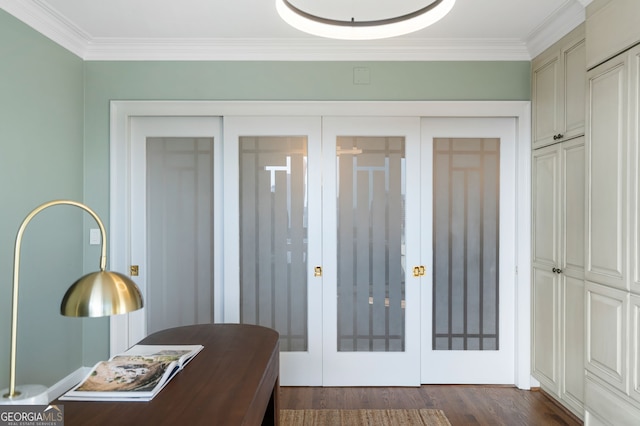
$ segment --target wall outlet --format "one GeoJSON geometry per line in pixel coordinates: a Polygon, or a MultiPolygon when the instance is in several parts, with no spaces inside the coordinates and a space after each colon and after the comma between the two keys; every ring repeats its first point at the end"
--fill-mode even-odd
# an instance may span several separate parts
{"type": "Polygon", "coordinates": [[[100,245],[101,243],[101,234],[99,229],[95,228],[91,229],[90,228],[89,243],[91,245],[100,245]]]}

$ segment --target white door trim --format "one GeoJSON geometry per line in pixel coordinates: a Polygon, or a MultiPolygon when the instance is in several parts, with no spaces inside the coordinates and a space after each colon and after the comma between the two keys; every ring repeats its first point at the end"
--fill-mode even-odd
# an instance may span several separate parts
{"type": "MultiPolygon", "coordinates": [[[[531,123],[530,101],[335,101],[130,101],[111,101],[110,110],[110,208],[109,231],[110,248],[109,253],[110,267],[115,270],[127,271],[129,267],[130,249],[128,245],[131,232],[127,228],[130,199],[128,184],[131,175],[129,154],[130,148],[130,116],[219,116],[244,115],[268,116],[281,115],[318,115],[452,117],[515,117],[517,129],[517,183],[517,210],[516,225],[517,229],[516,280],[516,386],[527,390],[532,384],[530,369],[530,227],[531,223],[530,204],[531,191],[530,184],[531,123]]],[[[118,352],[125,348],[128,340],[125,315],[111,317],[111,353],[118,352]]]]}

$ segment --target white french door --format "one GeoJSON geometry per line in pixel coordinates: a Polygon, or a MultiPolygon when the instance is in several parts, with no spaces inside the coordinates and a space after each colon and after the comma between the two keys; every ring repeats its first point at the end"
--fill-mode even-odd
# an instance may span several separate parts
{"type": "MultiPolygon", "coordinates": [[[[514,377],[516,355],[514,348],[515,310],[528,307],[528,278],[515,275],[516,252],[528,247],[525,218],[516,231],[516,217],[529,210],[522,199],[515,205],[516,187],[527,198],[526,162],[516,157],[516,139],[527,135],[527,109],[514,111],[517,118],[423,118],[409,114],[417,107],[422,116],[444,114],[454,116],[459,105],[401,104],[406,117],[386,117],[388,110],[369,105],[372,115],[345,114],[353,107],[340,103],[335,106],[296,105],[310,110],[308,115],[284,116],[301,112],[283,107],[281,116],[265,116],[263,105],[214,104],[203,113],[201,105],[155,105],[147,117],[139,112],[146,107],[124,105],[121,112],[115,109],[112,133],[111,267],[122,270],[132,264],[141,266],[136,280],[145,294],[145,310],[111,319],[112,351],[121,351],[155,329],[148,318],[159,318],[158,328],[198,322],[247,322],[273,327],[281,334],[281,385],[365,386],[416,385],[423,383],[513,383],[528,387],[527,322],[518,316],[518,377],[514,377]],[[487,183],[498,175],[497,194],[487,195],[498,217],[476,216],[481,180],[473,163],[485,161],[487,183]],[[201,261],[186,275],[183,261],[164,277],[148,273],[164,266],[164,259],[183,256],[212,259],[203,271],[201,261]],[[150,188],[148,180],[158,164],[168,165],[168,187],[150,188]],[[172,294],[170,282],[192,275],[213,283],[208,294],[190,279],[172,294]],[[189,204],[194,218],[213,216],[210,221],[196,220],[182,231],[180,207],[189,204]],[[456,179],[465,174],[465,185],[448,185],[454,195],[437,190],[444,175],[456,179]],[[168,207],[154,226],[148,213],[158,205],[168,207]],[[464,228],[473,222],[495,224],[473,234],[464,228]],[[177,235],[178,246],[163,248],[165,233],[177,235]],[[449,210],[439,208],[449,196],[454,197],[461,191],[471,198],[447,201],[449,210]],[[481,242],[487,253],[475,254],[465,249],[481,242]],[[495,304],[473,306],[469,303],[494,297],[495,304]],[[148,291],[158,281],[165,289],[154,296],[148,291]],[[149,144],[161,143],[164,148],[154,154],[148,151],[149,144]],[[463,275],[465,286],[455,287],[460,281],[442,273],[463,275]],[[193,152],[174,154],[184,141],[193,152]],[[174,193],[173,202],[153,194],[174,193]],[[483,293],[473,285],[481,274],[483,293]],[[480,257],[486,261],[480,269],[472,269],[480,257]],[[481,326],[466,320],[481,315],[481,326]],[[188,246],[181,236],[199,243],[188,246]],[[516,301],[515,285],[523,285],[516,301]],[[146,310],[160,307],[155,317],[146,310]],[[152,267],[149,258],[163,259],[152,267]],[[328,116],[333,109],[345,115],[328,116]],[[204,179],[210,187],[194,184],[204,179]],[[499,166],[490,168],[493,157],[499,166]],[[450,287],[441,293],[442,282],[450,287]]],[[[495,106],[488,112],[467,104],[466,115],[512,116],[514,108],[495,106]]]]}
{"type": "Polygon", "coordinates": [[[419,261],[419,186],[406,184],[419,176],[419,118],[226,117],[224,129],[225,150],[225,320],[269,326],[279,331],[281,351],[281,385],[419,385],[419,280],[406,274],[408,261],[411,265],[419,261]]]}
{"type": "Polygon", "coordinates": [[[513,118],[422,118],[422,164],[433,171],[425,174],[422,189],[422,209],[426,219],[433,211],[432,223],[423,223],[422,237],[429,287],[423,291],[422,346],[422,383],[514,384],[515,380],[514,326],[515,322],[516,290],[515,256],[516,250],[516,126],[513,118]]]}
{"type": "Polygon", "coordinates": [[[214,188],[215,174],[220,171],[221,157],[221,117],[134,117],[131,121],[130,240],[131,264],[138,266],[138,275],[131,278],[140,286],[146,307],[128,315],[128,347],[151,333],[168,328],[199,323],[212,323],[222,310],[220,287],[221,275],[221,246],[221,215],[213,213],[220,203],[215,200],[220,191],[214,188]]]}
{"type": "Polygon", "coordinates": [[[225,268],[224,291],[224,321],[256,324],[276,329],[280,335],[280,383],[284,385],[322,385],[322,295],[323,277],[314,275],[314,266],[322,266],[321,183],[321,119],[317,117],[225,117],[224,128],[225,187],[224,192],[224,262],[225,268]]]}
{"type": "Polygon", "coordinates": [[[324,117],[323,122],[323,249],[323,386],[419,386],[420,346],[420,278],[414,277],[411,271],[420,263],[420,133],[420,119],[416,117],[324,117]]]}

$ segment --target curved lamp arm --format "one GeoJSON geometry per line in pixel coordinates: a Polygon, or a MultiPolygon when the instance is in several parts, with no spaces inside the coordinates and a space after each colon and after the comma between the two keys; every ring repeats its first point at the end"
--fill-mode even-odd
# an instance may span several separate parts
{"type": "Polygon", "coordinates": [[[61,308],[61,314],[71,316],[89,316],[94,317],[124,313],[136,310],[143,306],[141,294],[136,284],[127,277],[121,274],[106,271],[106,235],[105,228],[99,217],[92,209],[81,203],[69,200],[54,200],[43,204],[37,207],[26,216],[19,229],[16,238],[14,255],[13,288],[11,326],[10,382],[9,393],[2,398],[14,398],[20,395],[16,390],[16,381],[15,372],[16,368],[17,338],[18,300],[20,260],[20,253],[23,233],[33,217],[46,208],[57,205],[70,205],[80,208],[90,214],[95,220],[100,228],[101,244],[100,271],[85,275],[73,284],[64,296],[61,308]]]}

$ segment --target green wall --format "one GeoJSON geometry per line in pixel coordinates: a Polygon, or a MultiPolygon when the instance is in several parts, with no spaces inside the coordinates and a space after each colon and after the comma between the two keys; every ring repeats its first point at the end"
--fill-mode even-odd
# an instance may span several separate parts
{"type": "MultiPolygon", "coordinates": [[[[83,177],[83,64],[80,59],[0,10],[0,388],[9,387],[10,316],[14,242],[18,228],[26,215],[40,203],[59,198],[82,199],[83,177]]],[[[63,317],[59,314],[60,301],[69,285],[82,274],[82,211],[66,206],[56,206],[42,212],[33,219],[24,235],[21,258],[17,376],[18,384],[34,383],[51,385],[81,365],[83,320],[63,317]]]]}
{"type": "MultiPolygon", "coordinates": [[[[111,100],[336,100],[344,101],[361,100],[530,100],[530,63],[526,61],[508,62],[256,62],[173,62],[133,61],[129,62],[87,61],[85,65],[85,202],[102,212],[106,222],[109,208],[109,104],[111,100]],[[369,70],[369,84],[354,84],[354,68],[364,68],[369,70]]],[[[93,343],[86,348],[85,361],[90,364],[106,356],[108,340],[101,336],[109,331],[106,323],[95,322],[85,328],[85,340],[93,343]]],[[[85,259],[93,261],[98,249],[91,248],[85,252],[85,259]]],[[[85,264],[85,268],[91,268],[91,264],[85,264]]]]}
{"type": "Polygon", "coordinates": [[[361,100],[530,100],[530,63],[525,61],[506,62],[113,62],[91,61],[85,63],[86,121],[85,162],[85,187],[92,189],[85,193],[86,201],[102,211],[108,211],[108,193],[109,101],[114,100],[361,100]],[[354,84],[354,70],[363,66],[369,70],[370,84],[354,84]]]}
{"type": "MultiPolygon", "coordinates": [[[[530,100],[530,65],[528,61],[480,62],[223,62],[82,61],[0,10],[0,111],[3,122],[0,131],[0,195],[2,200],[0,230],[0,341],[8,343],[10,278],[13,237],[22,217],[40,202],[59,197],[81,199],[99,213],[108,228],[109,196],[109,101],[114,100],[489,100],[530,100]],[[354,84],[354,68],[368,68],[370,84],[354,84]]],[[[49,385],[81,365],[90,365],[108,355],[108,323],[106,319],[67,319],[57,315],[59,300],[68,280],[96,268],[99,248],[83,244],[83,235],[92,224],[90,219],[62,211],[71,207],[55,207],[33,222],[32,240],[25,238],[24,263],[31,267],[23,276],[24,298],[39,298],[45,286],[48,297],[34,303],[34,309],[21,299],[22,316],[20,336],[23,341],[31,341],[30,347],[20,351],[19,365],[31,367],[19,375],[19,383],[35,382],[49,385]],[[39,281],[47,272],[57,280],[55,285],[39,281]],[[42,338],[49,344],[42,353],[37,349],[42,338]]],[[[1,369],[8,361],[8,346],[3,343],[0,355],[0,388],[8,384],[8,373],[1,369]]]]}

